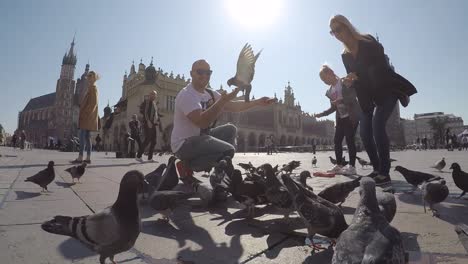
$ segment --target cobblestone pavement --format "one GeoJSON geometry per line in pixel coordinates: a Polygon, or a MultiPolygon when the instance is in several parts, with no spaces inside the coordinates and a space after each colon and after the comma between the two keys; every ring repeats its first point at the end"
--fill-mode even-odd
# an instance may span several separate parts
{"type": "MultiPolygon", "coordinates": [[[[167,162],[169,155],[156,156],[157,163],[141,163],[131,159],[115,159],[115,153],[93,153],[93,162],[82,179],[82,184],[71,184],[71,178],[64,170],[78,154],[44,150],[23,151],[0,147],[0,263],[98,263],[98,256],[73,239],[43,232],[39,224],[57,214],[74,216],[85,215],[102,209],[112,204],[116,198],[121,177],[128,170],[137,169],[145,173],[152,171],[159,163],[167,162]],[[25,178],[44,168],[50,159],[56,162],[56,181],[49,185],[50,194],[40,194],[40,187],[28,182],[23,182],[25,178]]],[[[175,212],[169,225],[157,220],[162,217],[148,208],[142,207],[142,222],[143,228],[134,248],[128,252],[117,255],[115,259],[118,263],[151,263],[168,264],[177,263],[177,257],[188,263],[329,263],[333,253],[330,249],[315,254],[304,244],[305,228],[296,217],[289,225],[280,220],[283,216],[269,207],[259,208],[256,219],[250,220],[244,219],[240,206],[233,201],[215,208],[204,208],[198,198],[193,198],[181,205],[175,212]]],[[[404,238],[405,248],[410,254],[410,263],[468,263],[468,258],[454,231],[454,224],[461,223],[468,224],[468,199],[454,199],[462,192],[454,185],[449,167],[452,162],[458,162],[468,172],[468,152],[450,152],[442,151],[412,151],[392,152],[391,157],[397,160],[394,164],[439,175],[445,178],[450,190],[450,197],[437,207],[442,217],[436,218],[424,213],[420,193],[410,194],[404,193],[409,187],[399,173],[392,171],[392,180],[397,191],[396,196],[398,205],[397,214],[392,224],[399,229],[404,238]],[[448,165],[440,174],[429,167],[444,156],[448,165]]],[[[317,152],[318,168],[312,168],[311,160],[313,155],[309,153],[283,153],[271,155],[251,153],[237,153],[233,163],[252,162],[255,166],[264,163],[283,164],[293,159],[301,161],[302,165],[296,172],[303,170],[327,170],[332,166],[328,158],[332,152],[317,152]]],[[[350,179],[342,175],[334,178],[312,178],[307,181],[317,193],[330,184],[350,179]]],[[[350,222],[359,196],[355,190],[343,205],[346,220],[350,222]]],[[[358,174],[364,175],[371,172],[371,168],[361,168],[358,164],[358,174]]],[[[360,152],[358,156],[367,159],[367,154],[360,152]]],[[[197,178],[207,181],[203,176],[197,178]]]]}

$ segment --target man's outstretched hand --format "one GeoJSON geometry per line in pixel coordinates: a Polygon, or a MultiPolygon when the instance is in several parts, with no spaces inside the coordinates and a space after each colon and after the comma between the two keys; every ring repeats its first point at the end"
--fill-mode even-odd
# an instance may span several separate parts
{"type": "Polygon", "coordinates": [[[237,95],[241,89],[242,88],[237,87],[234,89],[229,93],[225,92],[227,91],[223,91],[219,94],[221,95],[220,100],[227,102],[231,101],[237,97],[237,95]]]}

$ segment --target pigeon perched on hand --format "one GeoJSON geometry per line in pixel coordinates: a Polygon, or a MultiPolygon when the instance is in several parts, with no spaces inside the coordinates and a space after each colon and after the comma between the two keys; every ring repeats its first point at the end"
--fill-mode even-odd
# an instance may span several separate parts
{"type": "Polygon", "coordinates": [[[253,79],[255,71],[255,64],[261,52],[262,51],[258,52],[255,56],[250,44],[246,43],[239,55],[237,63],[237,68],[236,75],[227,81],[228,86],[234,85],[238,87],[242,90],[244,94],[244,98],[245,102],[250,102],[251,83],[253,79]]]}
{"type": "Polygon", "coordinates": [[[338,238],[342,232],[348,228],[348,226],[345,220],[342,210],[337,206],[307,190],[301,185],[297,183],[287,174],[282,174],[281,177],[293,202],[294,207],[305,222],[307,226],[308,236],[311,241],[314,248],[321,249],[313,243],[313,237],[316,233],[332,239],[338,238]]]}
{"type": "Polygon", "coordinates": [[[442,170],[446,165],[445,159],[443,156],[442,160],[439,161],[435,163],[435,165],[430,168],[434,168],[440,171],[442,171],[442,170]]]}
{"type": "Polygon", "coordinates": [[[141,172],[134,170],[126,173],[121,180],[118,197],[112,206],[92,215],[78,217],[62,216],[58,215],[51,220],[44,222],[41,226],[44,231],[55,234],[73,237],[100,255],[99,262],[103,264],[108,257],[115,264],[114,256],[132,248],[140,233],[141,227],[141,222],[137,200],[137,193],[142,191],[144,183],[144,178],[141,172]]]}
{"type": "Polygon", "coordinates": [[[442,179],[441,177],[426,173],[417,171],[409,170],[402,166],[396,166],[394,170],[400,172],[403,176],[407,182],[413,186],[413,190],[409,192],[414,192],[418,186],[422,184],[424,182],[432,181],[442,179]]]}
{"type": "Polygon", "coordinates": [[[82,164],[77,166],[73,166],[69,168],[68,168],[64,171],[67,171],[72,177],[73,182],[75,182],[75,179],[78,179],[79,184],[80,183],[80,179],[84,173],[87,165],[87,163],[83,162],[82,164]]]}
{"type": "Polygon", "coordinates": [[[405,253],[402,238],[400,232],[395,228],[390,225],[379,209],[376,197],[376,190],[374,180],[368,177],[364,177],[361,181],[360,190],[360,201],[357,207],[351,224],[339,237],[335,248],[332,260],[332,264],[353,263],[369,263],[392,264],[401,264],[405,263],[405,253]]]}
{"type": "Polygon", "coordinates": [[[149,205],[154,209],[160,212],[163,216],[163,220],[169,221],[169,218],[172,214],[173,209],[177,207],[180,203],[180,201],[190,198],[194,194],[180,191],[168,190],[164,190],[162,191],[155,191],[149,199],[149,205]]]}
{"type": "Polygon", "coordinates": [[[468,190],[468,173],[467,173],[463,171],[458,163],[453,163],[450,168],[451,169],[453,170],[452,175],[454,182],[457,187],[462,190],[462,194],[457,198],[460,198],[465,195],[465,194],[468,190]]]}
{"type": "Polygon", "coordinates": [[[41,192],[46,191],[48,192],[47,185],[48,185],[55,179],[54,162],[55,161],[49,161],[48,165],[46,169],[42,170],[34,175],[29,177],[24,181],[27,182],[32,182],[38,185],[42,188],[41,192]]]}
{"type": "Polygon", "coordinates": [[[318,196],[330,202],[335,204],[339,203],[338,207],[339,206],[342,206],[341,205],[352,191],[360,185],[360,179],[363,177],[359,177],[355,179],[350,181],[335,184],[326,188],[319,193],[318,196]]]}
{"type": "Polygon", "coordinates": [[[436,209],[432,208],[434,204],[439,203],[443,201],[448,197],[449,193],[448,187],[446,186],[446,182],[447,181],[443,180],[439,182],[441,183],[431,182],[423,184],[422,188],[423,202],[424,211],[426,214],[426,201],[429,205],[429,209],[433,212],[433,216],[439,216],[436,209]]]}
{"type": "Polygon", "coordinates": [[[313,167],[317,167],[317,158],[314,156],[312,160],[312,165],[313,167]]]}

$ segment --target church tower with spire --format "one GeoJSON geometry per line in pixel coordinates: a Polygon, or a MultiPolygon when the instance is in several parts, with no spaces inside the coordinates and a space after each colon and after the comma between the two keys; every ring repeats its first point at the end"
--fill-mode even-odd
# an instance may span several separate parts
{"type": "Polygon", "coordinates": [[[62,142],[66,142],[76,133],[77,125],[73,121],[75,101],[75,85],[74,74],[77,61],[76,52],[74,51],[75,41],[75,37],[74,37],[69,50],[63,57],[62,62],[60,77],[57,81],[56,89],[55,112],[55,123],[57,136],[62,142]]]}

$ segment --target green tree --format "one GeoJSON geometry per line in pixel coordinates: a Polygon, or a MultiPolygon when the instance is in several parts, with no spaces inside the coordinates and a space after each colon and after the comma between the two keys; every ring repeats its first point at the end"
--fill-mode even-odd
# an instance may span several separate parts
{"type": "Polygon", "coordinates": [[[448,122],[448,118],[444,118],[438,117],[437,118],[433,118],[429,120],[429,124],[434,135],[434,139],[436,143],[444,145],[444,140],[445,130],[448,122]]]}

